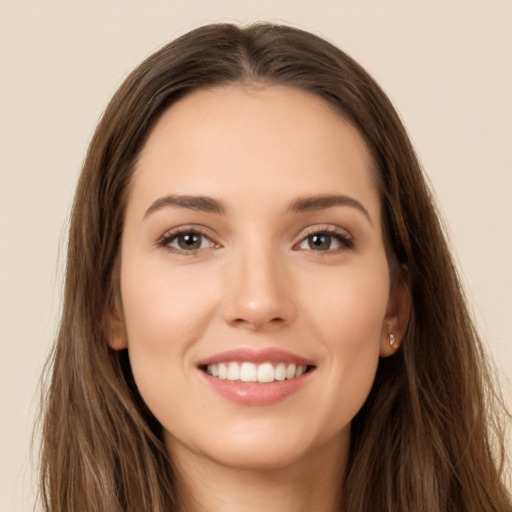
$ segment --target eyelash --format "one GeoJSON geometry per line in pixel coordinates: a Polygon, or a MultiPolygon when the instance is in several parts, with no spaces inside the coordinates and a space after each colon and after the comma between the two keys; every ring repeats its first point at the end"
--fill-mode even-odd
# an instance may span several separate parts
{"type": "MultiPolygon", "coordinates": [[[[201,250],[212,248],[219,248],[222,246],[215,242],[204,232],[196,227],[189,227],[185,226],[180,228],[167,232],[158,240],[157,245],[175,253],[188,256],[196,255],[201,250]],[[179,237],[186,235],[197,236],[201,238],[201,246],[205,238],[211,243],[206,247],[200,247],[193,249],[188,249],[173,247],[170,244],[178,240],[179,237]]],[[[301,240],[292,248],[295,250],[300,250],[302,244],[308,243],[309,248],[301,248],[312,252],[332,254],[345,250],[350,250],[355,247],[355,243],[353,239],[345,233],[340,232],[331,228],[320,228],[316,227],[303,234],[301,240]],[[315,236],[320,237],[324,236],[329,238],[329,245],[326,249],[314,250],[309,243],[310,238],[315,236]],[[330,247],[332,238],[340,244],[340,247],[332,249],[330,247]]]]}

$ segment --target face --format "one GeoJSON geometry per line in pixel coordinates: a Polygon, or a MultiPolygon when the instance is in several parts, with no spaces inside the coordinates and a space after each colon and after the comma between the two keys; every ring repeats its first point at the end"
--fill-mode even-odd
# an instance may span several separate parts
{"type": "Polygon", "coordinates": [[[144,400],[162,426],[170,454],[184,460],[193,456],[232,467],[277,468],[327,454],[341,456],[348,447],[350,423],[370,391],[380,356],[390,356],[389,333],[400,339],[405,294],[392,286],[381,229],[380,206],[369,153],[361,135],[318,97],[286,87],[241,88],[233,86],[193,92],[166,111],[151,132],[136,168],[129,195],[121,251],[121,313],[113,322],[112,349],[128,348],[134,378],[144,400]]]}

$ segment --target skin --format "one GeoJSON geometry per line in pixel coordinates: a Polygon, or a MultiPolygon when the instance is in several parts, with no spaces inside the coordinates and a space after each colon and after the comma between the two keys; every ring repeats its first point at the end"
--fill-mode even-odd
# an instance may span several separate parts
{"type": "Polygon", "coordinates": [[[114,313],[111,346],[115,349],[128,348],[135,380],[145,402],[163,427],[166,445],[183,478],[189,510],[266,511],[336,510],[342,499],[339,490],[348,452],[351,420],[362,406],[372,386],[379,357],[392,355],[397,348],[389,345],[389,334],[394,333],[398,345],[408,320],[410,298],[405,286],[392,282],[382,236],[379,197],[373,178],[372,161],[361,135],[320,98],[299,90],[278,86],[225,86],[192,93],[168,109],[154,127],[144,148],[131,185],[121,249],[121,311],[114,313]],[[315,368],[304,385],[295,393],[272,405],[255,406],[235,403],[212,390],[197,367],[198,362],[228,349],[243,348],[282,348],[314,362],[315,368]],[[206,196],[221,202],[225,212],[203,211],[178,205],[161,205],[157,200],[170,195],[206,196]],[[340,203],[308,211],[289,210],[298,198],[339,194],[357,201],[362,207],[340,203]],[[180,249],[180,240],[171,233],[178,228],[203,233],[199,250],[180,249]],[[314,246],[310,234],[332,232],[330,248],[314,246]]]}

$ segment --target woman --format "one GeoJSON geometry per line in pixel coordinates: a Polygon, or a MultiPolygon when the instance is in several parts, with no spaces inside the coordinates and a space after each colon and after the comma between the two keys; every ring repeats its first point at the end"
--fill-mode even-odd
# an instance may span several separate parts
{"type": "Polygon", "coordinates": [[[497,421],[497,400],[430,194],[405,130],[386,96],[362,68],[341,51],[316,36],[288,27],[261,24],[243,28],[230,25],[209,25],[185,35],[154,54],[130,75],[109,104],[91,143],[76,194],[71,223],[63,317],[52,361],[53,371],[46,401],[42,463],[42,495],[46,510],[125,511],[239,510],[392,511],[510,511],[511,505],[501,474],[504,453],[497,421]]]}

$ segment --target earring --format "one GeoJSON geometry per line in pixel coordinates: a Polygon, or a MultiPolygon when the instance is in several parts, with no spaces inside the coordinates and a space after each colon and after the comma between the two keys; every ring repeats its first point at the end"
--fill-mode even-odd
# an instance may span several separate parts
{"type": "Polygon", "coordinates": [[[394,348],[398,347],[397,346],[397,342],[395,338],[394,334],[390,333],[389,336],[389,345],[394,348]]]}

